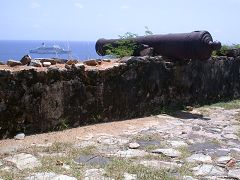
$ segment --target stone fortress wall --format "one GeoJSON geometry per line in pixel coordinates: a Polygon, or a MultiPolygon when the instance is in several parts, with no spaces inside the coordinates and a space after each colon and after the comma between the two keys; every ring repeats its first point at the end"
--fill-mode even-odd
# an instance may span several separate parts
{"type": "Polygon", "coordinates": [[[223,100],[228,100],[240,97],[240,57],[218,57],[212,58],[206,61],[194,60],[187,62],[175,62],[167,60],[159,56],[160,57],[134,57],[122,60],[110,68],[101,69],[95,68],[87,68],[87,65],[79,64],[75,64],[62,68],[51,66],[45,71],[41,71],[34,69],[27,69],[19,71],[4,70],[0,70],[0,139],[12,136],[19,132],[23,132],[28,134],[58,130],[66,128],[101,122],[106,122],[146,116],[159,113],[164,107],[168,107],[190,105],[207,104],[223,100]]]}

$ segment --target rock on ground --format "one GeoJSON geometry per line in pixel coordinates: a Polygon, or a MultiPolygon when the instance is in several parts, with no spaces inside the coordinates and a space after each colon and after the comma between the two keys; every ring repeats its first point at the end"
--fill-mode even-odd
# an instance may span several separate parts
{"type": "Polygon", "coordinates": [[[42,62],[41,64],[40,60],[33,60],[30,62],[30,66],[38,67],[42,67],[42,62]]]}
{"type": "Polygon", "coordinates": [[[218,163],[220,163],[225,164],[233,158],[230,156],[222,156],[216,159],[217,164],[218,163]]]}
{"type": "Polygon", "coordinates": [[[192,155],[186,159],[188,163],[189,162],[191,163],[198,162],[207,163],[211,163],[212,162],[212,158],[208,155],[200,154],[194,154],[192,155]]]}
{"type": "Polygon", "coordinates": [[[129,145],[128,145],[130,149],[136,149],[140,147],[141,146],[137,143],[129,143],[129,145]]]}
{"type": "Polygon", "coordinates": [[[42,65],[43,63],[43,67],[50,67],[51,66],[51,62],[43,62],[42,65]]]}
{"type": "Polygon", "coordinates": [[[56,174],[52,172],[45,172],[43,173],[36,173],[30,176],[25,178],[25,180],[77,180],[76,178],[72,177],[66,175],[56,174]]]}
{"type": "Polygon", "coordinates": [[[183,176],[183,179],[181,180],[198,180],[190,176],[183,176]]]}
{"type": "Polygon", "coordinates": [[[20,153],[22,154],[16,154],[18,155],[11,156],[4,158],[4,161],[10,162],[14,164],[19,170],[30,169],[32,169],[36,167],[41,166],[41,164],[36,157],[30,154],[20,153]]]}
{"type": "Polygon", "coordinates": [[[10,67],[19,66],[17,65],[21,65],[23,64],[19,61],[12,60],[8,60],[7,62],[7,66],[8,64],[10,67]]]}
{"type": "Polygon", "coordinates": [[[216,166],[208,164],[204,164],[193,168],[192,170],[193,170],[194,175],[199,176],[213,176],[218,175],[216,176],[221,176],[225,175],[225,171],[224,169],[219,167],[214,167],[216,166]]]}
{"type": "Polygon", "coordinates": [[[147,167],[159,169],[164,169],[173,170],[177,168],[180,168],[181,166],[181,165],[174,162],[168,162],[156,160],[143,160],[138,163],[147,167]]]}
{"type": "Polygon", "coordinates": [[[85,171],[84,176],[84,180],[113,180],[110,178],[104,177],[105,171],[104,169],[89,169],[85,171]]]}
{"type": "Polygon", "coordinates": [[[124,173],[123,177],[124,175],[123,180],[137,180],[137,175],[135,174],[124,173]]]}
{"type": "Polygon", "coordinates": [[[30,55],[27,55],[23,56],[23,58],[19,61],[23,64],[21,65],[26,65],[30,63],[31,62],[31,58],[30,55]]]}
{"type": "Polygon", "coordinates": [[[229,177],[233,178],[240,179],[240,169],[232,169],[234,170],[229,170],[228,175],[229,177]]]}
{"type": "Polygon", "coordinates": [[[125,151],[124,150],[120,151],[122,150],[115,152],[117,153],[111,153],[107,155],[110,156],[123,157],[127,158],[138,157],[142,157],[150,154],[146,152],[147,151],[134,149],[130,149],[125,151]]]}
{"type": "Polygon", "coordinates": [[[15,137],[14,135],[14,139],[19,140],[23,140],[25,138],[25,134],[24,133],[21,133],[17,134],[15,137]]]}
{"type": "Polygon", "coordinates": [[[175,158],[173,157],[177,157],[181,156],[181,152],[178,151],[174,149],[169,148],[171,149],[156,149],[152,151],[152,153],[163,154],[166,156],[167,156],[175,158]]]}
{"type": "Polygon", "coordinates": [[[175,148],[183,146],[187,146],[187,143],[183,141],[170,141],[168,142],[172,145],[171,146],[175,148]]]}

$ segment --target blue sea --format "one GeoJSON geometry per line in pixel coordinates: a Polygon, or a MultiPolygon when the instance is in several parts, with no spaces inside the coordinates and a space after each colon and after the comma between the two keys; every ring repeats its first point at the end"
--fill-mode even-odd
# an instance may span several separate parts
{"type": "Polygon", "coordinates": [[[6,62],[6,61],[10,59],[15,60],[20,60],[24,55],[28,54],[33,58],[50,58],[55,57],[67,59],[69,55],[65,54],[61,55],[47,54],[35,54],[29,53],[29,49],[34,49],[41,46],[43,42],[47,46],[59,45],[62,48],[66,50],[69,48],[72,52],[71,55],[70,53],[71,58],[76,59],[81,61],[94,58],[102,58],[96,54],[95,49],[95,42],[91,41],[60,41],[42,41],[36,40],[36,41],[14,40],[0,40],[0,61],[6,62]]]}

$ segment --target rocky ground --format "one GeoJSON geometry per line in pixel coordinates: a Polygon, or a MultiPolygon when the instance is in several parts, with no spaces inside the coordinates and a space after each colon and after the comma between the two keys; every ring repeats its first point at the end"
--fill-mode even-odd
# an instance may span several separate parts
{"type": "Polygon", "coordinates": [[[122,63],[117,62],[118,59],[100,59],[96,60],[94,59],[81,62],[77,60],[73,60],[57,59],[48,58],[44,59],[45,58],[36,59],[32,59],[29,55],[25,55],[21,60],[21,61],[12,60],[8,60],[6,64],[0,61],[0,70],[10,71],[12,72],[26,70],[34,69],[36,71],[47,71],[53,69],[64,70],[73,68],[77,66],[84,66],[85,70],[92,70],[96,69],[101,70],[105,70],[117,66],[122,63]]]}
{"type": "Polygon", "coordinates": [[[29,136],[19,135],[14,139],[4,140],[0,141],[0,179],[12,179],[16,180],[20,179],[31,180],[36,179],[41,180],[52,179],[65,180],[83,179],[87,180],[104,179],[122,179],[126,180],[143,179],[182,179],[186,180],[203,179],[240,179],[240,132],[239,128],[240,118],[240,109],[236,109],[231,103],[222,107],[204,107],[193,109],[189,106],[188,111],[172,112],[170,115],[164,114],[138,119],[94,125],[76,128],[63,131],[29,136]]]}

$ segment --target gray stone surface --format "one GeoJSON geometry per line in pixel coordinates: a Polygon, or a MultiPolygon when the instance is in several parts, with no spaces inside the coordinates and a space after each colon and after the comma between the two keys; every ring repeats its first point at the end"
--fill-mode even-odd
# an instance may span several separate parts
{"type": "Polygon", "coordinates": [[[66,164],[63,164],[62,167],[63,168],[67,170],[70,170],[71,168],[72,167],[66,164]]]}
{"type": "Polygon", "coordinates": [[[109,145],[114,145],[116,144],[121,145],[126,144],[130,141],[127,139],[126,139],[114,137],[111,135],[103,135],[97,138],[97,142],[102,144],[109,145]]]}
{"type": "Polygon", "coordinates": [[[208,142],[204,142],[202,143],[196,143],[189,146],[189,150],[192,152],[199,153],[203,153],[205,154],[206,152],[218,149],[221,147],[219,144],[208,142]]]}
{"type": "Polygon", "coordinates": [[[232,157],[230,156],[222,156],[218,158],[217,157],[216,162],[219,163],[226,164],[228,161],[232,159],[232,157]]]}
{"type": "Polygon", "coordinates": [[[224,134],[223,137],[229,139],[238,139],[238,136],[234,134],[224,134]]]}
{"type": "Polygon", "coordinates": [[[193,176],[183,176],[183,179],[181,180],[196,180],[198,179],[191,177],[193,176]]]}
{"type": "Polygon", "coordinates": [[[110,178],[104,176],[105,172],[105,170],[103,169],[89,169],[85,171],[84,176],[84,180],[114,180],[110,178]]]}
{"type": "Polygon", "coordinates": [[[42,63],[38,60],[31,60],[30,65],[31,66],[38,67],[42,67],[42,63]]]}
{"type": "Polygon", "coordinates": [[[63,157],[67,155],[64,153],[50,153],[40,152],[42,153],[38,153],[38,156],[43,157],[63,157]]]}
{"type": "Polygon", "coordinates": [[[175,141],[169,141],[169,142],[173,148],[177,148],[183,146],[187,146],[188,144],[186,142],[182,141],[178,141],[174,140],[175,141]]]}
{"type": "Polygon", "coordinates": [[[84,148],[88,146],[95,146],[98,144],[96,142],[89,140],[85,140],[83,141],[76,144],[75,143],[75,147],[80,148],[84,148]]]}
{"type": "Polygon", "coordinates": [[[173,170],[181,167],[181,164],[178,164],[174,162],[168,162],[157,160],[142,160],[138,163],[147,167],[159,169],[162,169],[173,170]]]}
{"type": "Polygon", "coordinates": [[[135,174],[124,173],[123,178],[123,180],[137,180],[137,175],[135,174]]]}
{"type": "Polygon", "coordinates": [[[9,60],[7,61],[7,65],[9,65],[11,67],[22,65],[23,64],[19,61],[13,60],[9,60]]]}
{"type": "Polygon", "coordinates": [[[109,158],[97,155],[83,155],[74,160],[74,162],[79,163],[77,164],[90,165],[101,165],[101,166],[109,164],[112,161],[109,158]]]}
{"type": "Polygon", "coordinates": [[[230,153],[230,149],[216,149],[216,150],[211,152],[212,155],[216,157],[226,156],[230,153]]]}
{"type": "Polygon", "coordinates": [[[229,170],[228,175],[229,177],[233,178],[240,179],[240,169],[231,169],[233,170],[229,170]]]}
{"type": "Polygon", "coordinates": [[[137,143],[132,142],[134,143],[129,143],[128,147],[131,149],[136,149],[140,147],[141,146],[137,143]]]}
{"type": "Polygon", "coordinates": [[[25,180],[77,180],[76,178],[72,177],[66,175],[56,174],[52,172],[45,172],[43,173],[36,173],[30,176],[25,178],[25,180]]]}
{"type": "Polygon", "coordinates": [[[140,148],[150,146],[160,146],[161,144],[160,140],[143,140],[139,139],[141,140],[136,140],[136,141],[140,146],[140,148]]]}
{"type": "Polygon", "coordinates": [[[50,67],[51,66],[51,62],[43,62],[42,65],[43,63],[43,67],[50,67]]]}
{"type": "Polygon", "coordinates": [[[193,170],[194,175],[199,176],[215,176],[213,175],[222,176],[226,174],[226,173],[224,169],[219,167],[215,167],[214,165],[208,164],[204,164],[193,168],[192,170],[193,170]]]}
{"type": "Polygon", "coordinates": [[[212,162],[212,158],[210,156],[202,154],[192,154],[190,157],[186,158],[187,162],[193,163],[197,162],[206,163],[211,163],[212,162]]]}
{"type": "Polygon", "coordinates": [[[52,145],[52,143],[38,144],[34,143],[30,145],[32,145],[32,146],[44,148],[53,146],[52,145]]]}
{"type": "Polygon", "coordinates": [[[147,153],[147,152],[143,150],[133,149],[130,149],[126,150],[122,150],[115,152],[117,153],[111,153],[107,155],[110,156],[123,157],[127,158],[138,157],[143,157],[147,155],[149,155],[149,153],[147,153]]]}
{"type": "Polygon", "coordinates": [[[14,163],[15,166],[20,170],[28,169],[32,169],[36,167],[41,166],[41,164],[39,160],[34,156],[30,154],[21,153],[16,155],[15,155],[4,158],[3,160],[9,162],[14,163]]]}
{"type": "Polygon", "coordinates": [[[0,169],[0,170],[4,172],[4,171],[7,172],[11,172],[11,167],[9,166],[5,166],[0,169]]]}
{"type": "Polygon", "coordinates": [[[181,152],[180,152],[177,150],[169,148],[167,149],[168,148],[164,149],[156,149],[152,151],[152,153],[163,154],[166,156],[172,157],[175,158],[173,157],[177,157],[181,156],[181,152]]]}
{"type": "Polygon", "coordinates": [[[14,139],[19,140],[23,140],[25,138],[25,134],[24,133],[21,133],[17,134],[15,137],[14,135],[14,139]]]}

